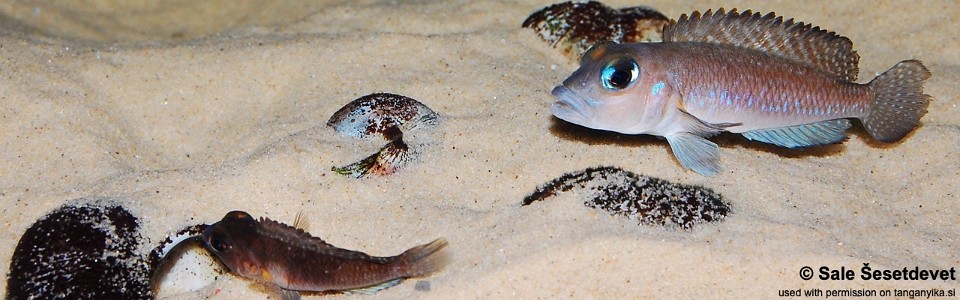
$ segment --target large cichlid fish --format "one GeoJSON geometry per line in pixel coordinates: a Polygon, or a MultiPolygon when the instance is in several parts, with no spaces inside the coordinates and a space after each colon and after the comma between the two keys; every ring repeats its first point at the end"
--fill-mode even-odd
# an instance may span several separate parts
{"type": "Polygon", "coordinates": [[[559,100],[551,106],[551,112],[560,119],[586,127],[629,134],[647,134],[665,137],[682,166],[709,177],[721,171],[718,146],[706,138],[723,131],[741,134],[751,140],[792,148],[838,143],[844,140],[852,118],[860,119],[871,136],[882,142],[898,141],[917,126],[930,101],[930,96],[922,93],[923,82],[932,75],[918,60],[902,61],[867,84],[855,83],[859,58],[849,39],[811,25],[782,19],[772,13],[764,15],[732,10],[727,14],[721,9],[715,13],[684,15],[664,27],[662,43],[617,44],[607,43],[596,45],[584,55],[577,70],[551,93],[559,100]]]}

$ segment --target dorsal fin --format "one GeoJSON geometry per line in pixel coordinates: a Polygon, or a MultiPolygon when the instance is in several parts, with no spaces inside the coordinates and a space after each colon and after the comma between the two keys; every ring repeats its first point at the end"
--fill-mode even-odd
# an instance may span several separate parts
{"type": "Polygon", "coordinates": [[[319,237],[315,237],[306,232],[302,229],[293,227],[279,222],[274,221],[268,218],[261,218],[258,227],[259,233],[269,237],[275,238],[285,242],[304,246],[313,249],[327,249],[336,248],[336,247],[327,243],[319,237]]]}
{"type": "Polygon", "coordinates": [[[305,232],[309,232],[309,220],[306,216],[303,211],[298,211],[296,215],[292,225],[293,227],[304,231],[305,232]]]}
{"type": "Polygon", "coordinates": [[[266,218],[260,218],[257,228],[257,232],[266,237],[277,239],[284,243],[312,251],[317,255],[332,255],[348,259],[361,259],[375,261],[388,262],[396,258],[393,257],[374,257],[362,252],[339,248],[326,242],[321,238],[313,236],[301,229],[297,228],[266,218]]]}
{"type": "Polygon", "coordinates": [[[740,13],[733,9],[727,13],[721,8],[715,14],[710,10],[702,14],[698,10],[688,17],[685,13],[679,20],[672,21],[663,28],[663,42],[704,42],[730,45],[757,50],[807,65],[833,75],[844,81],[855,81],[858,74],[858,64],[859,56],[852,48],[852,42],[847,38],[817,27],[790,19],[786,20],[772,13],[765,15],[748,10],[740,13]]]}

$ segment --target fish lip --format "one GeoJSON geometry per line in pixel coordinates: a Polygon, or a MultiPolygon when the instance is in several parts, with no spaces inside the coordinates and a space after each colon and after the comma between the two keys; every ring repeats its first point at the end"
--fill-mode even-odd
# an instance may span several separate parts
{"type": "Polygon", "coordinates": [[[590,119],[587,115],[593,115],[592,109],[581,96],[577,95],[574,91],[560,84],[552,90],[551,94],[558,100],[551,105],[550,110],[553,115],[560,119],[579,125],[584,125],[590,119]]]}

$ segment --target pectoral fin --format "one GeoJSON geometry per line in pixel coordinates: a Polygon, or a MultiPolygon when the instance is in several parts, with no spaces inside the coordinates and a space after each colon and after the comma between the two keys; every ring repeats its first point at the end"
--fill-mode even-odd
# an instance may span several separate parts
{"type": "Polygon", "coordinates": [[[706,139],[706,137],[712,136],[724,130],[729,127],[740,125],[739,123],[722,123],[718,124],[706,123],[682,108],[682,103],[679,103],[680,107],[677,121],[683,130],[680,132],[669,134],[664,136],[668,141],[674,154],[684,168],[689,169],[706,176],[713,176],[719,173],[722,169],[719,164],[719,149],[716,144],[706,139]]]}
{"type": "Polygon", "coordinates": [[[689,169],[706,176],[713,176],[719,173],[721,169],[719,162],[719,150],[716,144],[700,136],[685,132],[680,132],[665,136],[671,147],[673,153],[684,168],[689,169]]]}
{"type": "Polygon", "coordinates": [[[275,285],[270,286],[271,293],[278,297],[279,299],[284,300],[300,300],[301,296],[299,292],[294,290],[290,290],[281,288],[275,285]]]}
{"type": "MultiPolygon", "coordinates": [[[[679,115],[678,121],[680,125],[685,131],[701,137],[711,137],[730,127],[743,125],[740,123],[706,123],[695,116],[691,114],[681,107],[678,111],[679,115]]],[[[678,104],[682,106],[682,102],[678,104]]]]}
{"type": "Polygon", "coordinates": [[[787,127],[768,129],[749,131],[741,134],[748,139],[790,148],[796,148],[837,143],[845,139],[846,135],[845,131],[850,128],[851,124],[847,119],[838,119],[820,122],[787,127]]]}
{"type": "Polygon", "coordinates": [[[382,290],[387,288],[392,287],[400,283],[402,279],[398,278],[389,281],[374,285],[355,289],[347,290],[342,291],[345,294],[360,294],[371,295],[376,293],[382,290]]]}

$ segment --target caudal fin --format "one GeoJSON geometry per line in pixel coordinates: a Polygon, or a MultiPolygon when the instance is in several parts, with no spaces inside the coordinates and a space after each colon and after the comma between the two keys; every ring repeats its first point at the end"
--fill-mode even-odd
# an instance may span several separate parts
{"type": "Polygon", "coordinates": [[[931,97],[923,93],[923,82],[932,75],[918,60],[907,60],[899,63],[874,79],[869,84],[874,96],[872,104],[867,115],[862,120],[869,134],[877,140],[884,142],[894,142],[900,139],[919,125],[920,118],[926,113],[931,97]]]}
{"type": "Polygon", "coordinates": [[[406,251],[400,255],[400,260],[403,264],[403,277],[421,277],[438,271],[446,265],[449,259],[445,249],[448,243],[445,239],[441,238],[430,243],[412,248],[406,251]]]}

